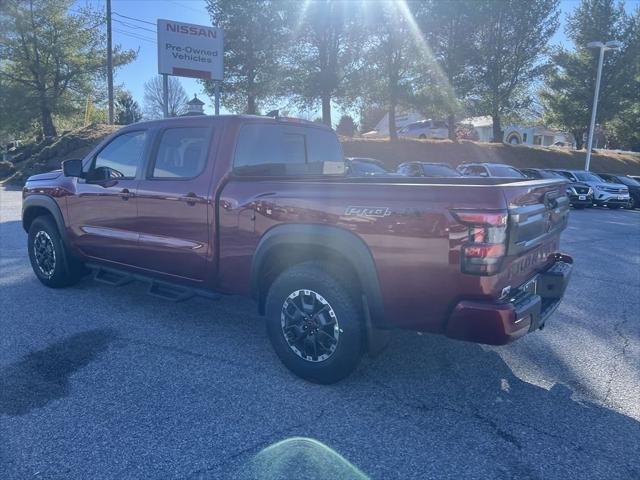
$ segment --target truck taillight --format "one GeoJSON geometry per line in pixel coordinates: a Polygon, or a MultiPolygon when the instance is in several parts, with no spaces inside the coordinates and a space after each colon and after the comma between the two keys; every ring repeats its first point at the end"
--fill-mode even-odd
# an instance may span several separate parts
{"type": "Polygon", "coordinates": [[[480,275],[492,275],[499,272],[503,258],[506,254],[507,223],[508,215],[505,211],[493,212],[484,212],[461,210],[453,210],[452,213],[456,220],[468,228],[468,237],[461,249],[461,268],[464,273],[480,275]]]}

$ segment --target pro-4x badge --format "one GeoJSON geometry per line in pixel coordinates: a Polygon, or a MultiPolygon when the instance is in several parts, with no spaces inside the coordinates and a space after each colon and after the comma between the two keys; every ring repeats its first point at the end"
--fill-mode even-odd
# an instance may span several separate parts
{"type": "Polygon", "coordinates": [[[345,215],[350,216],[373,217],[385,217],[391,215],[391,210],[386,207],[376,207],[354,206],[348,206],[345,211],[345,215]]]}

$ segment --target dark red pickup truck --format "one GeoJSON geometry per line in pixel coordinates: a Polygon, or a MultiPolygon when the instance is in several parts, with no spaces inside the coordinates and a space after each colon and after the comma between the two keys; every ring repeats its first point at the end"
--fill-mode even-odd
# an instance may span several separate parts
{"type": "Polygon", "coordinates": [[[542,327],[561,300],[571,272],[572,258],[559,253],[560,232],[567,226],[569,205],[563,181],[485,178],[346,177],[341,146],[332,130],[321,125],[293,119],[250,116],[201,116],[139,123],[123,128],[100,143],[84,160],[66,160],[61,171],[31,176],[23,190],[23,221],[33,270],[42,283],[55,288],[70,285],[91,269],[98,280],[119,286],[133,280],[147,280],[150,294],[178,301],[196,295],[239,294],[255,298],[260,313],[266,315],[269,336],[279,357],[293,372],[312,381],[330,383],[345,377],[355,368],[363,352],[376,348],[386,329],[399,328],[435,333],[462,340],[501,345],[542,327]]]}

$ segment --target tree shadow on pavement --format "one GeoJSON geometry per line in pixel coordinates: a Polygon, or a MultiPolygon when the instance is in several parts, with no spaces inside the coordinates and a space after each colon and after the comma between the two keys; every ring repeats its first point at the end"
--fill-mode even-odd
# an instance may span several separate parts
{"type": "Polygon", "coordinates": [[[44,349],[30,353],[20,360],[3,368],[0,372],[0,413],[14,416],[23,415],[36,408],[41,408],[53,400],[70,395],[69,378],[73,373],[95,360],[100,353],[105,351],[110,343],[117,338],[111,329],[96,329],[73,335],[65,339],[55,343],[44,349]]]}

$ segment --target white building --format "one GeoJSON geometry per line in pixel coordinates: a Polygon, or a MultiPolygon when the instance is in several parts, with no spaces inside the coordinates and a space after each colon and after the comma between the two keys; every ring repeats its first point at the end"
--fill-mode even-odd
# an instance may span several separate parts
{"type": "MultiPolygon", "coordinates": [[[[543,126],[525,127],[514,125],[510,125],[504,128],[504,133],[503,142],[516,145],[521,144],[535,146],[551,146],[559,142],[563,143],[563,146],[572,146],[574,143],[572,136],[563,132],[549,129],[543,126]]],[[[461,124],[472,126],[476,133],[480,142],[491,142],[493,137],[492,120],[491,116],[480,116],[467,118],[460,121],[461,124]]],[[[409,124],[426,120],[424,116],[415,112],[405,112],[396,115],[396,128],[399,129],[409,124]]],[[[388,111],[376,125],[373,131],[365,133],[364,136],[369,137],[385,137],[389,135],[388,122],[388,111]]]]}
{"type": "MultiPolygon", "coordinates": [[[[409,124],[425,120],[423,115],[413,112],[396,114],[395,121],[396,119],[396,128],[397,130],[409,124]]],[[[373,131],[364,133],[365,136],[377,136],[384,137],[389,136],[389,130],[388,125],[389,115],[388,111],[376,125],[373,131]]]]}
{"type": "MultiPolygon", "coordinates": [[[[509,125],[504,128],[504,133],[503,142],[516,145],[519,144],[537,146],[551,146],[559,142],[569,146],[573,145],[573,139],[570,135],[560,131],[554,130],[541,126],[524,127],[513,125],[509,125]]],[[[478,140],[482,142],[490,142],[493,137],[492,119],[489,115],[464,119],[460,123],[473,126],[478,136],[478,140]]]]}

